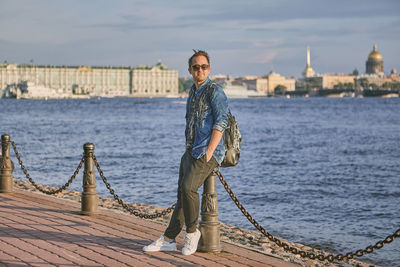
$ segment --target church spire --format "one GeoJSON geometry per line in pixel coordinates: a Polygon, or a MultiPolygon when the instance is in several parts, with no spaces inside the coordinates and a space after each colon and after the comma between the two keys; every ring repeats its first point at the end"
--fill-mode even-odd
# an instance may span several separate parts
{"type": "Polygon", "coordinates": [[[304,73],[302,73],[305,78],[314,76],[315,74],[314,70],[311,68],[310,57],[310,49],[308,45],[307,47],[307,58],[306,67],[303,72],[304,73]]]}

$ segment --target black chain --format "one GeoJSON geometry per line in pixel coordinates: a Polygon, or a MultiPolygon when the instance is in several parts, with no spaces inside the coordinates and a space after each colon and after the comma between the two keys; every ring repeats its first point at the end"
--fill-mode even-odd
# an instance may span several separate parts
{"type": "Polygon", "coordinates": [[[134,215],[141,218],[149,219],[153,219],[164,216],[169,213],[174,209],[176,204],[174,204],[170,207],[166,209],[161,212],[157,212],[153,214],[149,214],[141,213],[136,210],[134,210],[122,201],[112,188],[104,174],[97,160],[95,155],[93,155],[93,159],[100,176],[110,193],[114,198],[125,210],[134,215]]]}
{"type": "Polygon", "coordinates": [[[244,215],[254,226],[258,230],[271,241],[275,243],[280,247],[284,248],[284,250],[288,251],[294,254],[299,255],[304,258],[317,259],[321,261],[327,260],[332,263],[334,260],[343,261],[349,259],[353,259],[355,256],[360,257],[366,254],[372,253],[376,249],[381,249],[384,245],[392,242],[396,237],[400,237],[400,227],[394,234],[387,236],[384,240],[378,241],[374,246],[369,246],[363,250],[358,250],[355,252],[350,252],[345,255],[341,254],[333,255],[332,254],[324,255],[321,254],[317,255],[311,252],[307,252],[291,246],[275,237],[264,229],[250,214],[244,207],[240,202],[231,189],[224,178],[221,172],[217,169],[216,173],[220,180],[222,184],[236,205],[241,211],[244,215]]]}
{"type": "MultiPolygon", "coordinates": [[[[221,172],[217,169],[216,173],[227,192],[236,205],[244,215],[254,226],[258,230],[271,241],[277,244],[277,245],[294,254],[299,255],[304,258],[317,259],[321,261],[327,260],[332,263],[334,260],[341,261],[354,258],[354,256],[360,257],[367,254],[371,253],[376,249],[381,249],[384,245],[392,242],[395,238],[400,237],[400,228],[395,231],[393,235],[388,235],[384,240],[380,240],[374,245],[369,246],[362,250],[360,249],[355,252],[351,252],[344,254],[337,254],[335,255],[331,254],[325,255],[321,254],[317,255],[311,252],[307,252],[291,246],[270,234],[256,221],[240,202],[231,189],[224,178],[221,172]]],[[[108,190],[114,198],[125,210],[138,217],[148,219],[153,219],[164,216],[169,213],[175,208],[176,204],[174,204],[161,212],[157,212],[153,214],[149,214],[141,213],[135,210],[134,210],[122,201],[112,188],[104,174],[94,154],[93,156],[93,160],[100,175],[108,190]]],[[[19,163],[24,173],[33,186],[38,190],[43,193],[50,195],[58,193],[66,189],[72,182],[75,179],[83,165],[84,161],[84,155],[82,158],[77,168],[74,173],[64,186],[56,190],[44,190],[36,184],[30,176],[22,162],[21,158],[16,147],[15,143],[11,141],[12,146],[19,163]]]]}
{"type": "Polygon", "coordinates": [[[26,177],[35,188],[41,192],[50,195],[56,194],[66,189],[72,182],[75,179],[83,165],[84,161],[84,157],[82,155],[82,158],[77,168],[74,173],[64,186],[58,189],[54,190],[45,190],[36,184],[31,177],[23,164],[19,153],[14,142],[12,140],[11,142],[12,146],[19,163],[26,177]]]}

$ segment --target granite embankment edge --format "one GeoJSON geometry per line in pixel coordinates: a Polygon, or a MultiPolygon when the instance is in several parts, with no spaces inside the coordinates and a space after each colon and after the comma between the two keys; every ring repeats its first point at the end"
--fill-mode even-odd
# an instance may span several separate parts
{"type": "MultiPolygon", "coordinates": [[[[350,266],[368,267],[375,266],[354,259],[340,262],[335,262],[321,261],[302,258],[298,255],[287,252],[282,248],[272,242],[266,237],[258,231],[245,229],[232,225],[225,224],[220,221],[220,234],[221,242],[225,242],[230,243],[268,255],[285,261],[299,264],[301,266],[341,266],[345,267],[350,266]]],[[[101,197],[99,195],[99,208],[102,208],[116,212],[128,214],[117,201],[111,198],[101,197]]],[[[164,210],[166,208],[146,204],[132,203],[125,203],[133,209],[143,213],[151,214],[155,212],[164,210]]],[[[81,202],[81,192],[70,190],[66,190],[52,196],[75,202],[81,202]]],[[[27,190],[31,192],[42,194],[39,190],[35,189],[30,182],[18,179],[14,179],[14,188],[22,190],[27,190]]],[[[327,254],[327,253],[319,249],[305,245],[288,241],[281,238],[280,239],[291,246],[308,252],[312,252],[316,254],[327,254]]],[[[167,225],[169,221],[170,215],[165,216],[152,220],[164,225],[167,225]]],[[[44,185],[38,185],[45,190],[53,190],[58,188],[44,185]]]]}

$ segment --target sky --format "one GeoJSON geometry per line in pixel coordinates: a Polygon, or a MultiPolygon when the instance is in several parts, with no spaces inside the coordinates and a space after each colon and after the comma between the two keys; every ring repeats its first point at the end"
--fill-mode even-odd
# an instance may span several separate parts
{"type": "Polygon", "coordinates": [[[180,77],[189,76],[187,61],[195,48],[210,52],[211,73],[235,76],[253,75],[262,76],[272,71],[288,77],[300,77],[306,65],[306,46],[310,47],[312,68],[318,73],[351,73],[356,67],[360,73],[365,73],[365,62],[375,43],[384,60],[384,70],[387,75],[394,67],[400,72],[400,0],[394,0],[290,0],[205,0],[199,1],[183,0],[27,0],[0,0],[0,62],[23,64],[54,65],[123,66],[154,65],[160,60],[170,69],[178,69],[180,77]]]}

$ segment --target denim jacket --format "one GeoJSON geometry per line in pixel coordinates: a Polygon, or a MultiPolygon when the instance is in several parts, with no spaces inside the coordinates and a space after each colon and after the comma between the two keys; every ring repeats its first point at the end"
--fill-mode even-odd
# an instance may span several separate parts
{"type": "MultiPolygon", "coordinates": [[[[190,91],[186,108],[186,128],[185,132],[186,140],[186,148],[192,150],[192,156],[197,159],[205,155],[209,143],[211,138],[212,130],[215,129],[223,132],[227,128],[229,111],[227,98],[221,86],[214,83],[208,78],[198,89],[193,85],[190,91]],[[207,90],[213,90],[212,95],[207,94],[207,90]]],[[[213,156],[220,165],[225,155],[224,142],[222,138],[214,152],[213,156]]]]}

